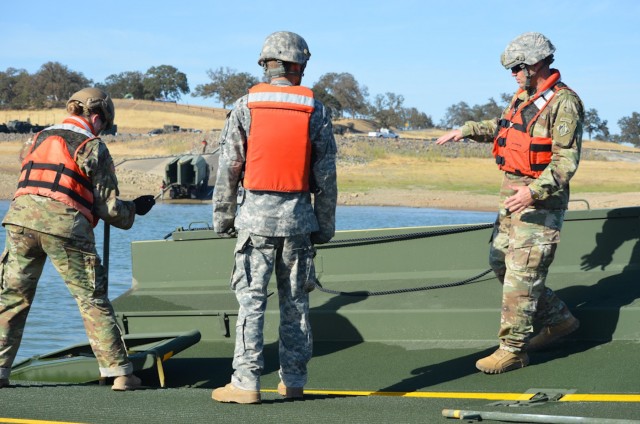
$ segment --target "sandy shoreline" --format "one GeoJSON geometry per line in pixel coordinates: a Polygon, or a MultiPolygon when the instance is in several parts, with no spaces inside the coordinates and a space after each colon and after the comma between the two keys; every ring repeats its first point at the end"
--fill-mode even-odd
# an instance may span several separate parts
{"type": "MultiPolygon", "coordinates": [[[[439,191],[423,189],[402,190],[372,189],[366,192],[349,193],[339,192],[338,204],[342,206],[394,206],[477,211],[497,211],[499,207],[499,195],[483,195],[454,191],[439,191]]],[[[159,194],[162,176],[128,169],[118,169],[117,173],[118,177],[121,198],[129,200],[144,194],[159,194]]],[[[591,209],[612,208],[640,205],[640,192],[617,194],[603,193],[575,194],[570,205],[570,209],[586,209],[586,201],[591,209]]],[[[15,172],[7,172],[3,169],[0,170],[0,200],[10,200],[13,196],[17,182],[18,166],[15,166],[15,172]]]]}
{"type": "MultiPolygon", "coordinates": [[[[453,210],[484,211],[489,212],[498,211],[500,199],[498,195],[481,195],[463,192],[447,191],[417,190],[404,191],[374,190],[368,193],[339,193],[339,205],[378,206],[396,206],[430,208],[453,210]]],[[[640,192],[616,194],[604,193],[591,193],[584,195],[577,194],[573,196],[569,206],[569,210],[576,210],[587,209],[587,205],[592,209],[613,208],[635,206],[640,206],[640,192]]]]}
{"type": "MultiPolygon", "coordinates": [[[[497,211],[499,207],[499,195],[482,195],[471,193],[452,191],[440,191],[421,189],[403,190],[373,189],[366,192],[349,193],[339,192],[338,204],[342,206],[395,206],[477,211],[497,211]]],[[[144,194],[159,194],[162,179],[160,175],[132,170],[118,169],[117,173],[119,182],[120,194],[121,199],[131,199],[144,194]]],[[[640,192],[619,194],[603,193],[575,194],[570,205],[570,209],[586,209],[586,201],[591,209],[612,208],[640,205],[640,192]]],[[[13,196],[16,186],[19,169],[17,165],[13,167],[13,172],[9,172],[0,165],[0,200],[10,200],[13,196]]]]}

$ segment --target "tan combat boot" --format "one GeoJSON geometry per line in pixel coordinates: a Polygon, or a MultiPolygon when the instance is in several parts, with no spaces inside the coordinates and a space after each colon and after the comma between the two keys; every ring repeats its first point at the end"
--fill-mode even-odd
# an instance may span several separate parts
{"type": "Polygon", "coordinates": [[[293,399],[299,399],[303,398],[303,387],[288,387],[281,381],[280,381],[277,388],[278,393],[286,398],[293,399]]]}
{"type": "Polygon", "coordinates": [[[112,390],[117,391],[128,391],[135,390],[141,387],[141,379],[131,373],[130,375],[119,376],[115,378],[112,386],[112,390]]]}
{"type": "Polygon", "coordinates": [[[523,352],[512,352],[498,348],[492,355],[481,359],[476,362],[476,367],[481,371],[488,374],[497,374],[525,367],[529,364],[529,358],[527,354],[523,352]]]}
{"type": "Polygon", "coordinates": [[[538,350],[567,335],[578,329],[580,324],[578,320],[572,315],[571,316],[557,325],[544,327],[540,331],[537,335],[530,339],[527,348],[528,351],[533,351],[538,350]]]}
{"type": "Polygon", "coordinates": [[[212,399],[213,399],[219,402],[246,404],[256,404],[261,403],[260,391],[245,390],[238,388],[231,383],[229,383],[223,387],[214,389],[212,393],[212,399]]]}

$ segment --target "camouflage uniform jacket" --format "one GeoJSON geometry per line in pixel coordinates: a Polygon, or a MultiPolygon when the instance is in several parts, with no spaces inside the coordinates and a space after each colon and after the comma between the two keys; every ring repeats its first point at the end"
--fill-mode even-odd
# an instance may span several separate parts
{"type": "MultiPolygon", "coordinates": [[[[99,139],[94,139],[86,144],[83,150],[78,154],[76,162],[89,178],[93,186],[94,198],[93,213],[107,223],[121,229],[127,229],[132,226],[135,218],[135,204],[131,201],[124,201],[117,198],[119,191],[113,160],[106,145],[99,139]]],[[[16,225],[53,235],[73,239],[94,241],[93,226],[80,212],[63,203],[50,198],[36,195],[23,195],[14,199],[2,223],[16,225]]]]}
{"type": "MultiPolygon", "coordinates": [[[[548,209],[567,209],[569,197],[569,182],[577,170],[580,158],[584,115],[584,107],[579,97],[573,91],[564,89],[558,91],[541,113],[530,131],[531,136],[552,138],[552,157],[551,162],[537,179],[530,177],[505,173],[504,194],[506,185],[528,185],[537,195],[539,199],[532,207],[548,209]]],[[[496,129],[498,125],[498,119],[477,122],[471,121],[466,122],[460,129],[463,137],[468,137],[477,141],[486,142],[493,141],[496,129]]],[[[531,97],[524,91],[512,98],[510,107],[519,99],[523,104],[531,97]]]]}
{"type": "MultiPolygon", "coordinates": [[[[229,114],[220,137],[220,151],[219,166],[213,198],[214,207],[213,216],[213,224],[216,232],[225,233],[235,228],[242,229],[258,235],[279,237],[311,233],[313,242],[318,243],[329,241],[335,233],[335,213],[337,198],[337,187],[335,158],[337,150],[329,114],[320,101],[314,100],[314,110],[311,115],[309,132],[312,145],[310,183],[312,193],[291,193],[244,190],[244,196],[236,215],[238,188],[241,180],[246,158],[247,142],[251,125],[251,116],[246,95],[236,101],[233,109],[229,114]]],[[[271,81],[273,85],[291,85],[288,81],[284,80],[271,81]]]]}

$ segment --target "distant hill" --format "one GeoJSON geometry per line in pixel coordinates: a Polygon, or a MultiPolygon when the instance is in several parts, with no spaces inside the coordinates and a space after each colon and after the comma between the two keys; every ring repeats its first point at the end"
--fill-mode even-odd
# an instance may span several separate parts
{"type": "MultiPolygon", "coordinates": [[[[184,129],[199,130],[203,132],[215,131],[222,130],[228,109],[166,102],[126,99],[114,99],[116,110],[116,122],[119,133],[145,134],[155,129],[161,129],[166,125],[174,125],[184,129]]],[[[63,108],[57,109],[29,110],[0,110],[0,124],[13,120],[28,121],[35,125],[51,125],[62,121],[67,113],[63,108]]],[[[334,127],[346,136],[360,136],[381,129],[375,121],[364,119],[342,118],[333,120],[334,127]]],[[[404,131],[394,128],[399,134],[401,138],[433,140],[443,134],[445,130],[434,128],[419,130],[404,131]]],[[[609,142],[584,140],[584,147],[591,149],[623,151],[636,151],[640,149],[609,142]]]]}
{"type": "MultiPolygon", "coordinates": [[[[195,129],[203,131],[208,131],[214,129],[222,129],[227,111],[223,109],[166,102],[160,102],[140,100],[114,99],[116,114],[115,122],[120,133],[146,133],[157,128],[161,128],[165,125],[176,125],[182,128],[195,129]]],[[[61,122],[67,114],[64,108],[55,109],[25,110],[6,110],[0,111],[0,123],[7,122],[13,120],[26,121],[40,125],[51,125],[61,122]]]]}
{"type": "Polygon", "coordinates": [[[227,112],[225,109],[165,102],[161,102],[140,100],[114,99],[116,110],[116,122],[119,132],[145,133],[157,128],[162,128],[166,125],[176,125],[184,129],[195,129],[203,131],[208,131],[214,129],[222,129],[227,112]]]}

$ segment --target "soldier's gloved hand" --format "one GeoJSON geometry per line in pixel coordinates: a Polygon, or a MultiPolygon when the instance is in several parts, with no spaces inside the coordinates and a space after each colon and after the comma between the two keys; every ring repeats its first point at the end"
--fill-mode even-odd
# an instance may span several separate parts
{"type": "Polygon", "coordinates": [[[322,232],[314,232],[310,234],[310,239],[311,241],[314,245],[327,243],[331,240],[332,236],[330,235],[323,234],[322,232]]]}
{"type": "Polygon", "coordinates": [[[233,227],[230,228],[223,232],[219,232],[217,233],[220,238],[233,238],[237,237],[237,232],[235,228],[233,227]]]}
{"type": "Polygon", "coordinates": [[[138,215],[144,215],[150,211],[155,204],[155,200],[153,195],[143,195],[133,200],[136,209],[135,213],[138,215]]]}
{"type": "Polygon", "coordinates": [[[311,279],[307,281],[306,281],[303,287],[304,291],[307,293],[309,293],[313,291],[317,286],[317,280],[315,279],[311,279]]]}

